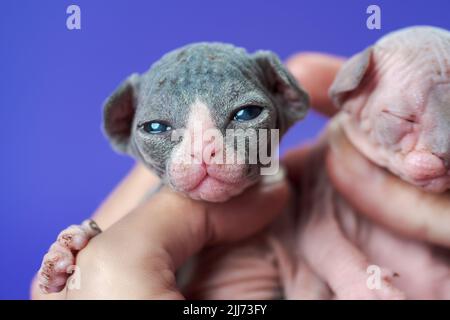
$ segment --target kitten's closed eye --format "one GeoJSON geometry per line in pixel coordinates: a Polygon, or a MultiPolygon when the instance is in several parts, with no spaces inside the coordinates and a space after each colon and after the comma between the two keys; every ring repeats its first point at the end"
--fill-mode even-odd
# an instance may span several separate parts
{"type": "Polygon", "coordinates": [[[144,131],[151,134],[157,134],[166,132],[172,130],[172,127],[167,123],[159,121],[150,121],[142,124],[141,126],[144,131]]]}
{"type": "Polygon", "coordinates": [[[399,147],[399,143],[405,136],[413,131],[414,127],[414,120],[413,116],[408,115],[408,116],[404,113],[396,112],[385,109],[375,118],[374,131],[377,137],[379,142],[386,147],[392,148],[393,147],[399,147]]]}
{"type": "Polygon", "coordinates": [[[263,109],[262,107],[256,106],[250,105],[252,106],[247,106],[242,108],[236,112],[235,112],[233,116],[233,120],[241,122],[246,121],[248,121],[254,119],[260,115],[263,109]]]}

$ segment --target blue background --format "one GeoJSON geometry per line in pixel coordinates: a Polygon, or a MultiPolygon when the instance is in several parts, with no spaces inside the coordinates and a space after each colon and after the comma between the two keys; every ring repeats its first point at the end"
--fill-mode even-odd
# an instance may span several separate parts
{"type": "MultiPolygon", "coordinates": [[[[348,56],[362,49],[387,32],[405,26],[419,24],[431,24],[450,29],[450,1],[366,1],[362,0],[318,1],[166,1],[118,1],[66,0],[48,1],[1,0],[0,6],[0,227],[0,299],[28,298],[30,280],[38,268],[43,255],[60,230],[89,216],[132,166],[132,160],[115,154],[101,134],[100,127],[102,102],[127,75],[133,72],[143,72],[165,52],[194,41],[218,41],[229,42],[245,47],[249,50],[268,49],[275,51],[284,59],[297,51],[310,50],[321,51],[348,56]],[[366,29],[366,7],[371,4],[379,4],[382,10],[382,28],[379,32],[366,29]],[[81,6],[82,30],[69,31],[66,27],[66,8],[73,3],[81,6]]],[[[307,120],[294,129],[284,141],[282,150],[314,137],[326,121],[317,115],[310,115],[307,120]]]]}

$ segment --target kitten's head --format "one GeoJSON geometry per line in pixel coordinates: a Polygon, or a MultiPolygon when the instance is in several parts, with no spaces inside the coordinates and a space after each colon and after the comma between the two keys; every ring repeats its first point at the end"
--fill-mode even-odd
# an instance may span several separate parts
{"type": "Polygon", "coordinates": [[[273,53],[265,51],[248,54],[244,49],[221,43],[200,43],[189,45],[168,53],[152,66],[149,71],[141,75],[133,74],[107,99],[104,109],[104,131],[115,149],[136,157],[157,173],[165,183],[192,198],[216,202],[224,201],[242,191],[259,178],[262,168],[270,166],[265,157],[278,142],[271,129],[278,129],[280,136],[295,122],[303,118],[308,110],[308,96],[299,86],[273,53]]]}
{"type": "Polygon", "coordinates": [[[330,94],[337,107],[341,107],[347,115],[344,127],[349,138],[364,155],[377,164],[386,168],[406,181],[429,191],[440,192],[450,189],[450,32],[434,27],[420,26],[406,28],[384,36],[373,46],[353,56],[343,65],[330,89],[330,94]]]}

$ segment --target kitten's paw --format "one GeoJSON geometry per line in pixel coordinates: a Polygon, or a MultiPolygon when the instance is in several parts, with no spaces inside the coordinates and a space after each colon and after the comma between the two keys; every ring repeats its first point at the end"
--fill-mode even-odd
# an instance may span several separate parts
{"type": "Polygon", "coordinates": [[[62,231],[59,235],[55,243],[53,243],[48,252],[44,257],[41,267],[38,273],[38,280],[39,286],[42,292],[47,293],[60,292],[65,286],[68,278],[72,271],[71,267],[75,264],[75,258],[78,252],[86,246],[91,238],[100,233],[100,230],[93,220],[86,220],[80,225],[73,225],[62,231]]]}
{"type": "Polygon", "coordinates": [[[50,248],[48,253],[44,256],[42,264],[38,274],[38,279],[39,287],[43,293],[49,293],[58,292],[63,289],[70,274],[68,273],[69,267],[73,265],[75,261],[75,256],[70,249],[61,245],[57,240],[50,248]]]}
{"type": "Polygon", "coordinates": [[[72,225],[60,233],[57,238],[57,241],[61,246],[74,251],[79,251],[84,248],[92,237],[92,236],[84,225],[72,225]]]}

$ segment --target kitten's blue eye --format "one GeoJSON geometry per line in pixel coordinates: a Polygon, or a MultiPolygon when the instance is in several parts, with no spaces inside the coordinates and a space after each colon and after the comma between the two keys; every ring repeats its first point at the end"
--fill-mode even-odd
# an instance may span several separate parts
{"type": "Polygon", "coordinates": [[[248,121],[253,119],[259,116],[263,110],[264,109],[258,106],[248,106],[239,110],[234,114],[233,119],[233,120],[242,122],[243,121],[248,121]]]}
{"type": "Polygon", "coordinates": [[[147,133],[154,134],[161,133],[172,130],[171,126],[165,123],[156,121],[151,121],[143,124],[143,128],[147,133]]]}

